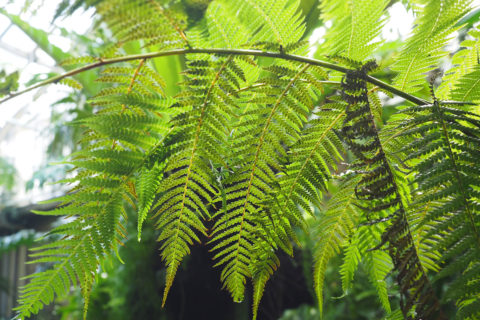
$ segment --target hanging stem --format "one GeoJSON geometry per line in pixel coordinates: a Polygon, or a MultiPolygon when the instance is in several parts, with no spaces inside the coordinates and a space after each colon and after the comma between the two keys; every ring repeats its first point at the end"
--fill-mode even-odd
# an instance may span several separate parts
{"type": "MultiPolygon", "coordinates": [[[[12,93],[0,101],[1,104],[13,98],[35,89],[49,84],[56,83],[63,79],[83,72],[92,69],[107,65],[135,60],[148,59],[167,56],[190,54],[198,54],[202,53],[209,54],[234,55],[245,55],[266,57],[277,58],[309,64],[318,66],[343,73],[350,71],[350,69],[331,63],[324,61],[297,55],[288,54],[281,52],[270,52],[258,50],[242,49],[199,48],[186,48],[184,49],[176,49],[167,51],[155,52],[118,57],[107,59],[100,59],[96,62],[64,73],[46,80],[20,91],[12,93]]],[[[371,83],[385,90],[390,92],[418,105],[430,104],[430,102],[402,91],[378,79],[371,76],[367,76],[367,82],[371,83]]]]}

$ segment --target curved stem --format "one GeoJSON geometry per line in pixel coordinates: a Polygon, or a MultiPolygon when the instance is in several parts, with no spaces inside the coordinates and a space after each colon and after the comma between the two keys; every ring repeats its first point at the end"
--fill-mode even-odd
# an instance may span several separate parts
{"type": "MultiPolygon", "coordinates": [[[[280,52],[268,52],[259,50],[241,49],[202,48],[186,48],[184,49],[176,49],[167,51],[155,52],[118,57],[107,59],[103,59],[99,58],[97,62],[72,70],[38,83],[21,91],[11,93],[6,97],[0,101],[1,104],[13,98],[35,89],[51,83],[56,83],[61,80],[88,70],[97,68],[106,65],[135,60],[156,58],[158,57],[200,53],[230,55],[245,55],[277,58],[314,65],[333,70],[343,73],[347,73],[350,69],[331,63],[324,61],[297,55],[287,54],[280,52]]],[[[378,79],[371,76],[367,76],[367,81],[383,89],[399,96],[409,101],[418,105],[422,105],[429,104],[430,102],[402,91],[378,79]]]]}

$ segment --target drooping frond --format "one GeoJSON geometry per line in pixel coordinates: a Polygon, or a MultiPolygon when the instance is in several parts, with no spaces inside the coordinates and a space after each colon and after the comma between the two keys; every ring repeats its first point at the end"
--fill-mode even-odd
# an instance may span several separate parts
{"type": "Polygon", "coordinates": [[[416,206],[421,207],[429,207],[419,225],[434,223],[435,228],[432,228],[427,236],[435,245],[435,249],[441,252],[441,258],[444,265],[437,277],[451,276],[455,278],[448,296],[456,302],[462,319],[473,319],[480,314],[478,303],[480,296],[478,281],[480,277],[478,266],[480,254],[480,220],[478,212],[478,192],[480,184],[478,165],[478,148],[480,144],[480,118],[477,114],[469,112],[463,107],[455,107],[441,104],[436,101],[431,105],[408,108],[402,112],[413,116],[401,124],[409,129],[404,134],[415,138],[405,149],[409,154],[408,159],[415,165],[415,181],[418,185],[416,192],[416,206]]]}
{"type": "MultiPolygon", "coordinates": [[[[254,286],[253,311],[255,317],[265,284],[278,265],[278,259],[275,254],[275,250],[280,247],[289,254],[293,254],[290,244],[291,239],[296,237],[292,229],[292,224],[304,225],[303,216],[305,211],[310,212],[312,203],[318,205],[319,193],[326,188],[326,184],[330,177],[330,171],[336,167],[336,163],[341,157],[340,152],[342,148],[340,141],[334,132],[338,127],[344,114],[342,110],[343,104],[338,100],[337,102],[324,105],[321,110],[314,115],[315,119],[308,122],[308,126],[302,131],[299,139],[293,143],[287,158],[288,167],[284,169],[284,175],[278,179],[278,184],[271,193],[272,199],[268,199],[263,206],[267,214],[259,224],[267,232],[254,248],[255,256],[252,260],[252,281],[254,286]],[[270,237],[270,241],[262,240],[270,237]]],[[[346,224],[343,220],[339,224],[346,224]]]]}
{"type": "Polygon", "coordinates": [[[387,288],[386,276],[392,271],[393,267],[392,261],[389,255],[385,251],[373,250],[366,253],[363,260],[370,280],[372,284],[375,288],[380,301],[387,314],[391,313],[391,309],[389,300],[389,296],[387,288]]]}
{"type": "Polygon", "coordinates": [[[434,317],[442,318],[438,302],[419,259],[407,219],[400,178],[385,154],[368,98],[368,93],[365,80],[367,72],[377,65],[373,62],[369,62],[360,69],[348,72],[342,82],[344,98],[349,104],[341,134],[346,144],[358,159],[351,166],[362,172],[361,179],[355,188],[355,194],[364,208],[366,214],[364,223],[383,228],[382,241],[376,249],[387,243],[388,251],[397,273],[397,281],[403,298],[401,306],[404,317],[419,319],[434,317]]]}
{"type": "Polygon", "coordinates": [[[435,201],[424,205],[420,204],[412,203],[412,189],[414,186],[412,183],[412,177],[408,174],[411,169],[405,162],[407,155],[403,150],[405,146],[412,142],[413,138],[403,134],[409,129],[401,124],[405,119],[405,114],[397,113],[390,116],[389,122],[382,127],[379,137],[388,160],[388,161],[396,166],[397,180],[402,181],[399,185],[402,196],[408,204],[406,217],[410,226],[410,230],[420,263],[426,272],[430,270],[437,272],[439,269],[438,265],[439,253],[434,247],[435,245],[426,236],[429,232],[435,228],[435,222],[419,225],[423,220],[426,214],[432,207],[435,201]]]}
{"type": "MultiPolygon", "coordinates": [[[[254,298],[253,311],[255,316],[262,293],[262,289],[278,264],[278,259],[273,251],[279,246],[289,254],[293,253],[289,242],[296,237],[291,228],[293,224],[298,224],[306,228],[303,220],[304,212],[311,212],[311,204],[319,206],[319,197],[326,188],[326,184],[330,177],[330,171],[335,169],[343,151],[342,145],[334,131],[338,128],[345,114],[343,101],[333,98],[334,102],[324,105],[310,116],[311,118],[305,125],[296,141],[292,143],[284,162],[287,164],[279,178],[277,184],[270,194],[271,198],[264,202],[263,208],[266,212],[266,218],[258,224],[269,234],[261,238],[274,237],[268,242],[263,240],[255,246],[260,248],[260,252],[255,254],[251,264],[253,266],[252,277],[254,288],[254,298]]],[[[304,81],[309,81],[312,86],[319,90],[323,89],[322,81],[318,80],[322,76],[326,76],[322,70],[310,70],[304,74],[304,81]]],[[[284,66],[274,66],[266,69],[280,76],[287,75],[295,78],[296,72],[284,66]]],[[[303,101],[309,101],[304,96],[303,101]]],[[[307,93],[307,87],[303,88],[307,93]]]]}
{"type": "MultiPolygon", "coordinates": [[[[387,252],[375,250],[370,250],[381,239],[382,230],[381,226],[363,224],[356,228],[353,233],[349,242],[344,243],[344,250],[345,252],[343,262],[340,271],[342,278],[342,286],[344,294],[348,294],[353,284],[354,275],[361,262],[364,265],[369,279],[376,290],[378,298],[386,312],[390,314],[391,310],[387,289],[386,276],[391,272],[393,267],[391,259],[387,252]]],[[[361,215],[357,212],[357,221],[361,215]]]]}
{"type": "Polygon", "coordinates": [[[298,138],[298,134],[313,106],[308,89],[303,82],[309,67],[300,65],[286,74],[277,68],[267,68],[271,75],[259,81],[270,85],[258,87],[254,99],[257,107],[248,110],[236,124],[234,128],[235,142],[234,140],[232,166],[236,168],[234,173],[226,182],[227,206],[224,214],[219,216],[212,233],[216,254],[214,259],[218,260],[217,265],[225,265],[222,274],[222,280],[236,301],[242,300],[246,278],[251,276],[249,268],[250,261],[251,243],[250,237],[254,233],[258,219],[257,215],[262,215],[262,205],[271,189],[276,186],[276,172],[281,171],[280,158],[286,156],[285,145],[289,145],[298,138]]]}
{"type": "MultiPolygon", "coordinates": [[[[231,123],[236,107],[237,92],[246,80],[244,69],[245,62],[232,56],[224,57],[215,57],[204,55],[192,55],[187,63],[187,68],[184,72],[183,92],[178,95],[176,103],[173,107],[181,112],[171,121],[173,131],[164,143],[168,151],[165,173],[157,192],[159,197],[154,207],[155,213],[158,217],[157,228],[161,231],[158,240],[162,242],[161,254],[167,268],[167,276],[163,302],[164,303],[181,261],[189,252],[189,248],[195,241],[200,241],[199,234],[208,235],[203,220],[211,218],[209,204],[214,203],[218,193],[214,179],[214,170],[218,167],[228,168],[229,164],[225,161],[222,146],[226,145],[226,141],[232,130],[231,123]]],[[[244,34],[241,28],[229,21],[223,7],[214,5],[206,11],[206,26],[188,33],[194,44],[206,43],[228,47],[237,44],[231,41],[241,41],[244,34]]]]}
{"type": "Polygon", "coordinates": [[[253,298],[252,308],[253,320],[256,320],[259,306],[264,290],[266,283],[272,275],[278,268],[280,265],[280,261],[276,255],[274,242],[268,239],[268,236],[264,231],[263,234],[257,234],[257,236],[254,240],[254,244],[252,247],[253,253],[250,265],[253,287],[253,298]]]}
{"type": "Polygon", "coordinates": [[[141,237],[143,224],[153,204],[156,194],[157,189],[160,184],[163,171],[163,163],[159,161],[155,161],[153,164],[149,165],[148,164],[141,168],[139,176],[137,180],[136,189],[138,197],[138,210],[137,235],[138,241],[141,241],[141,237]]]}
{"type": "Polygon", "coordinates": [[[455,30],[453,26],[469,11],[471,0],[430,0],[420,11],[415,22],[416,26],[413,34],[406,42],[403,49],[395,63],[391,68],[398,73],[395,79],[396,86],[401,90],[407,92],[415,92],[421,90],[425,85],[426,73],[436,68],[439,60],[447,54],[442,48],[448,41],[455,30]]]}
{"type": "MultiPolygon", "coordinates": [[[[61,297],[70,291],[70,286],[79,284],[82,288],[82,293],[85,298],[85,308],[88,307],[89,293],[100,258],[110,251],[116,244],[113,237],[122,208],[118,197],[109,197],[109,201],[102,201],[102,207],[98,206],[95,198],[93,202],[72,202],[66,207],[46,214],[57,214],[61,215],[82,214],[81,218],[71,223],[66,224],[52,231],[52,233],[63,233],[69,235],[67,239],[52,242],[36,248],[40,252],[31,254],[35,258],[32,262],[42,262],[55,263],[53,268],[33,275],[27,285],[20,290],[19,306],[15,309],[19,312],[19,318],[29,317],[32,313],[37,313],[39,309],[53,301],[54,295],[61,297]],[[86,228],[90,232],[83,232],[86,228]]],[[[97,199],[103,198],[98,194],[97,199]]]]}
{"type": "Polygon", "coordinates": [[[359,180],[346,178],[344,182],[338,186],[338,191],[328,202],[327,211],[319,219],[317,230],[318,241],[314,253],[314,267],[313,274],[315,290],[317,297],[320,314],[323,314],[323,286],[326,269],[329,261],[334,255],[339,254],[346,241],[348,240],[359,219],[359,210],[354,204],[355,201],[354,192],[355,187],[359,180]]]}
{"type": "Polygon", "coordinates": [[[383,17],[385,8],[388,3],[386,0],[363,0],[345,1],[327,0],[320,3],[323,21],[331,21],[332,25],[328,31],[325,42],[321,47],[323,52],[330,55],[337,54],[356,60],[361,61],[370,56],[375,49],[380,43],[374,39],[379,35],[384,21],[383,17]]]}
{"type": "Polygon", "coordinates": [[[179,114],[172,120],[171,124],[175,129],[166,140],[165,145],[170,148],[164,177],[159,186],[159,198],[155,206],[155,214],[158,218],[157,227],[161,232],[158,240],[162,242],[162,257],[167,267],[167,281],[164,297],[164,303],[179,265],[185,255],[189,253],[189,247],[195,241],[199,241],[197,233],[207,235],[202,220],[211,217],[207,205],[212,202],[212,196],[217,193],[211,180],[211,163],[218,164],[224,164],[223,160],[216,145],[221,144],[229,133],[229,122],[234,104],[228,94],[234,94],[238,88],[229,78],[234,77],[238,84],[242,79],[236,59],[229,57],[212,60],[209,56],[199,56],[187,63],[189,67],[184,73],[186,79],[184,85],[190,88],[179,96],[177,102],[174,107],[184,111],[179,114]]]}
{"type": "Polygon", "coordinates": [[[20,318],[24,318],[38,311],[43,305],[51,302],[54,295],[61,296],[70,290],[71,285],[80,284],[85,301],[85,317],[89,299],[89,294],[98,265],[110,252],[115,251],[126,231],[122,225],[123,200],[131,201],[135,194],[133,187],[134,174],[143,164],[149,156],[149,151],[155,149],[155,141],[162,134],[165,123],[161,118],[161,113],[165,114],[165,106],[157,91],[159,84],[145,76],[147,67],[142,60],[139,65],[112,70],[106,70],[102,81],[121,82],[114,90],[106,89],[91,101],[98,109],[97,114],[78,123],[87,128],[83,141],[86,147],[73,155],[70,162],[77,168],[77,176],[64,181],[75,184],[70,193],[55,200],[63,203],[59,208],[38,214],[59,215],[74,219],[57,227],[49,234],[65,236],[62,240],[54,241],[35,249],[34,262],[46,262],[54,264],[52,268],[32,276],[29,283],[21,290],[20,305],[16,309],[20,318]]]}

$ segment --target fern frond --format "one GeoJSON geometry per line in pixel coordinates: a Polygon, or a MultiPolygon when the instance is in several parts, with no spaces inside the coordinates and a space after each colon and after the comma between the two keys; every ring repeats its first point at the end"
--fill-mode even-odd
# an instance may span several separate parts
{"type": "Polygon", "coordinates": [[[157,227],[161,231],[158,240],[162,242],[162,257],[167,267],[167,280],[163,303],[173,282],[175,274],[182,259],[189,251],[189,246],[195,241],[200,241],[195,231],[206,235],[206,229],[203,224],[202,220],[211,216],[205,204],[212,202],[212,197],[217,193],[211,180],[212,171],[209,163],[223,164],[224,161],[215,145],[224,143],[225,138],[229,132],[229,122],[234,106],[233,100],[226,93],[234,94],[234,90],[238,89],[224,74],[230,73],[235,75],[235,71],[238,67],[236,60],[231,57],[217,59],[213,61],[207,57],[199,57],[195,60],[189,61],[189,68],[185,72],[186,81],[184,85],[190,88],[178,97],[178,101],[174,107],[184,110],[172,120],[171,125],[177,128],[167,139],[165,143],[170,149],[164,177],[159,187],[159,198],[154,207],[158,216],[157,227]]]}
{"type": "Polygon", "coordinates": [[[412,236],[419,260],[426,273],[429,270],[438,271],[439,252],[434,247],[434,243],[425,236],[435,228],[435,222],[429,223],[423,223],[426,214],[436,205],[436,200],[429,203],[421,204],[412,203],[412,188],[413,188],[411,175],[405,175],[412,170],[405,161],[408,155],[404,151],[404,147],[412,142],[413,139],[404,133],[411,129],[402,124],[405,119],[405,114],[397,113],[391,116],[388,123],[383,126],[379,136],[383,147],[386,151],[386,155],[389,162],[396,165],[397,170],[394,171],[397,181],[401,182],[398,186],[403,198],[408,202],[407,213],[408,222],[411,227],[411,232],[412,236]]]}
{"type": "Polygon", "coordinates": [[[437,65],[439,60],[447,54],[442,49],[450,38],[455,29],[453,27],[470,9],[471,0],[430,0],[423,8],[419,14],[415,23],[417,26],[413,34],[407,41],[392,69],[398,73],[394,81],[400,90],[407,92],[416,92],[426,85],[426,73],[434,69],[437,65]]]}
{"type": "Polygon", "coordinates": [[[381,0],[366,0],[344,1],[327,0],[321,2],[320,6],[322,14],[323,21],[331,21],[332,25],[328,31],[325,42],[322,46],[322,51],[329,55],[338,54],[342,55],[354,60],[362,61],[371,55],[381,42],[373,41],[380,33],[384,20],[385,8],[389,1],[381,0]]]}
{"type": "Polygon", "coordinates": [[[465,318],[475,317],[475,313],[468,313],[469,305],[479,300],[479,294],[476,283],[480,276],[474,266],[479,263],[480,243],[480,221],[478,213],[478,195],[476,191],[480,185],[478,165],[478,146],[480,142],[480,117],[476,114],[466,111],[464,107],[454,107],[440,104],[436,100],[433,105],[420,106],[407,109],[403,112],[409,114],[414,111],[414,116],[402,123],[409,129],[405,134],[416,138],[404,148],[409,151],[410,157],[415,165],[415,181],[418,185],[416,192],[417,206],[425,206],[430,203],[434,206],[426,213],[420,225],[435,223],[435,227],[431,229],[427,237],[441,253],[441,257],[445,265],[436,277],[452,276],[456,278],[451,286],[463,285],[464,292],[452,291],[450,296],[456,300],[458,306],[465,318]],[[419,134],[421,127],[428,129],[419,134]],[[417,158],[422,154],[422,159],[417,158]]]}
{"type": "Polygon", "coordinates": [[[142,169],[139,176],[136,189],[138,194],[138,236],[137,234],[138,241],[141,241],[141,235],[143,223],[147,217],[148,214],[153,204],[156,194],[157,189],[160,184],[163,171],[163,167],[162,163],[156,162],[152,168],[144,167],[142,169]]]}
{"type": "MultiPolygon", "coordinates": [[[[342,265],[340,267],[339,274],[340,272],[342,283],[342,289],[345,295],[349,293],[349,289],[353,286],[354,276],[357,269],[362,259],[359,247],[360,233],[357,229],[351,237],[349,242],[344,244],[344,253],[342,265]]],[[[351,197],[354,197],[353,193],[351,197]]]]}
{"type": "Polygon", "coordinates": [[[73,203],[68,205],[75,208],[80,217],[73,222],[63,225],[52,231],[52,233],[68,234],[68,238],[38,247],[35,251],[42,250],[38,253],[31,254],[34,259],[30,263],[54,263],[54,268],[32,275],[27,285],[20,289],[21,296],[18,301],[20,305],[14,310],[18,311],[18,317],[22,319],[38,312],[44,306],[53,301],[54,295],[61,297],[70,291],[71,285],[80,284],[84,298],[84,319],[88,308],[89,294],[100,259],[110,252],[114,244],[117,225],[122,210],[120,198],[116,194],[107,202],[103,201],[102,205],[87,203],[73,203]],[[83,205],[95,210],[82,210],[83,205]]]}
{"type": "MultiPolygon", "coordinates": [[[[233,146],[232,165],[236,170],[226,182],[227,206],[224,215],[219,215],[213,229],[212,240],[215,244],[217,265],[224,265],[222,280],[236,301],[243,299],[245,279],[252,276],[249,269],[251,246],[251,237],[258,225],[258,221],[268,221],[268,219],[261,219],[262,215],[269,216],[264,210],[266,197],[276,185],[276,173],[282,170],[280,158],[286,156],[285,145],[289,145],[298,138],[298,134],[313,106],[308,87],[302,82],[310,67],[301,65],[289,70],[294,74],[282,73],[276,68],[266,68],[272,76],[259,80],[269,85],[255,88],[256,95],[251,101],[256,104],[246,112],[234,126],[235,138],[233,146]]],[[[272,234],[292,235],[290,228],[300,217],[288,217],[288,220],[277,213],[271,220],[276,222],[272,234]]],[[[289,251],[285,237],[279,237],[278,245],[289,251]]]]}
{"type": "Polygon", "coordinates": [[[76,89],[82,89],[83,87],[81,83],[71,78],[65,78],[67,79],[62,79],[59,83],[70,87],[76,89]]]}
{"type": "MultiPolygon", "coordinates": [[[[366,269],[370,281],[377,291],[377,295],[382,305],[388,314],[391,312],[387,289],[386,276],[391,272],[393,267],[391,259],[386,252],[377,250],[371,251],[370,249],[377,244],[383,231],[380,225],[361,225],[356,228],[351,237],[350,241],[344,244],[344,249],[345,253],[342,265],[340,269],[340,273],[342,277],[342,287],[345,295],[347,294],[352,285],[355,273],[361,261],[366,269]]],[[[357,221],[362,216],[358,212],[357,221]]]]}
{"type": "Polygon", "coordinates": [[[459,99],[456,101],[470,101],[474,102],[475,99],[469,100],[465,97],[465,93],[478,91],[478,86],[475,90],[475,81],[468,83],[464,83],[459,79],[466,77],[466,75],[474,71],[474,69],[479,63],[478,53],[480,49],[480,30],[477,28],[472,28],[468,33],[467,38],[460,44],[461,48],[452,58],[452,68],[446,71],[444,76],[442,79],[442,83],[436,91],[436,96],[444,100],[453,99],[459,99]],[[452,93],[452,91],[458,91],[457,93],[452,93]],[[452,98],[454,94],[456,98],[452,98]]]}
{"type": "Polygon", "coordinates": [[[134,175],[150,157],[149,150],[156,150],[155,142],[163,133],[165,123],[166,109],[154,88],[142,86],[143,81],[137,79],[142,73],[142,68],[146,68],[142,60],[138,66],[134,66],[129,73],[131,77],[124,79],[115,75],[114,79],[122,79],[121,90],[104,92],[92,100],[92,104],[98,109],[97,114],[76,123],[88,128],[82,140],[86,148],[73,154],[70,163],[76,167],[77,175],[68,181],[75,184],[71,193],[57,199],[63,204],[58,208],[42,214],[61,215],[74,219],[51,230],[50,235],[60,235],[64,238],[42,246],[36,249],[33,262],[45,262],[53,264],[53,268],[33,275],[27,285],[21,289],[20,305],[16,309],[20,318],[24,318],[38,311],[43,305],[51,302],[54,295],[61,296],[70,290],[71,285],[80,285],[85,302],[84,309],[84,319],[87,311],[90,291],[98,265],[121,243],[121,238],[125,237],[125,229],[122,224],[124,213],[124,200],[132,201],[135,195],[132,189],[134,175]],[[139,85],[143,88],[142,95],[137,94],[139,85]]]}
{"type": "Polygon", "coordinates": [[[204,35],[206,39],[203,41],[209,43],[212,47],[225,48],[233,48],[236,46],[242,45],[248,41],[249,34],[244,25],[239,23],[238,19],[233,19],[231,14],[223,3],[213,2],[208,8],[206,14],[206,30],[208,30],[208,35],[204,35]]]}
{"type": "Polygon", "coordinates": [[[268,240],[266,233],[257,237],[253,246],[253,256],[251,262],[251,269],[253,288],[252,319],[256,320],[260,301],[263,295],[264,289],[267,282],[280,265],[280,262],[275,253],[275,246],[271,244],[273,242],[268,240]]]}
{"type": "Polygon", "coordinates": [[[457,87],[453,90],[452,94],[452,98],[458,101],[464,101],[469,102],[480,103],[480,64],[478,64],[472,68],[472,71],[462,76],[458,81],[457,87]]]}
{"type": "Polygon", "coordinates": [[[338,129],[345,114],[344,105],[340,102],[325,104],[318,112],[313,115],[314,119],[308,121],[308,127],[303,130],[299,139],[292,146],[287,157],[288,166],[284,169],[285,173],[278,181],[280,192],[275,196],[275,200],[270,202],[266,209],[271,212],[276,211],[282,212],[287,211],[286,216],[294,214],[295,218],[291,221],[297,221],[301,223],[303,214],[301,210],[310,211],[310,203],[316,203],[317,191],[326,189],[326,183],[330,178],[331,170],[335,170],[337,162],[342,158],[343,147],[334,130],[338,129]]]}
{"type": "Polygon", "coordinates": [[[349,104],[341,134],[346,144],[358,159],[352,166],[358,170],[362,170],[361,179],[355,188],[355,194],[366,212],[365,224],[379,227],[383,230],[382,241],[376,249],[386,243],[395,268],[398,273],[397,280],[400,288],[400,292],[404,298],[401,308],[405,317],[409,318],[414,310],[416,318],[420,319],[435,316],[442,318],[436,298],[418,257],[406,215],[406,208],[401,176],[397,174],[385,152],[378,131],[368,97],[368,93],[365,80],[367,72],[376,66],[375,62],[369,62],[360,69],[348,72],[342,83],[344,98],[349,104]]]}
{"type": "Polygon", "coordinates": [[[326,213],[320,217],[317,228],[318,240],[314,254],[314,267],[313,274],[315,291],[317,296],[320,314],[323,314],[323,286],[326,268],[330,259],[336,254],[339,254],[346,241],[348,240],[359,219],[359,211],[355,204],[354,189],[359,180],[346,178],[338,187],[338,192],[328,201],[326,213]]]}
{"type": "Polygon", "coordinates": [[[225,0],[221,3],[229,8],[230,12],[239,17],[239,22],[243,24],[249,32],[248,44],[262,43],[274,45],[278,51],[281,45],[284,49],[292,44],[296,44],[301,38],[305,31],[305,26],[299,8],[299,0],[292,1],[284,0],[273,0],[257,1],[253,0],[237,1],[229,1],[225,0]]]}
{"type": "Polygon", "coordinates": [[[167,10],[159,1],[151,0],[114,0],[110,1],[103,1],[97,5],[97,11],[102,17],[102,21],[106,22],[116,38],[118,42],[118,46],[122,46],[130,42],[141,40],[146,47],[157,45],[163,49],[167,48],[188,46],[189,44],[184,33],[186,26],[185,22],[186,18],[183,13],[171,6],[167,10]]]}
{"type": "Polygon", "coordinates": [[[377,295],[383,307],[387,313],[391,312],[390,302],[389,301],[386,281],[385,280],[386,276],[390,273],[393,268],[393,265],[390,257],[387,252],[381,251],[376,250],[374,251],[370,251],[366,253],[363,260],[365,264],[368,274],[370,280],[377,292],[377,295]]]}

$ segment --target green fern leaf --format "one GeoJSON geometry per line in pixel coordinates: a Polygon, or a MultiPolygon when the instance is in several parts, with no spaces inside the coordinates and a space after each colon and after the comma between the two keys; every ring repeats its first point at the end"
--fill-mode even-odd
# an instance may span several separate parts
{"type": "Polygon", "coordinates": [[[318,306],[321,315],[323,312],[323,287],[325,272],[328,262],[335,254],[339,254],[341,249],[349,238],[356,224],[359,217],[358,209],[354,204],[354,188],[359,179],[347,179],[338,187],[340,191],[333,196],[329,201],[327,211],[321,218],[318,225],[318,234],[319,240],[315,248],[314,259],[315,260],[313,273],[315,290],[318,300],[318,306]]]}
{"type": "Polygon", "coordinates": [[[453,90],[452,94],[452,98],[458,101],[460,101],[480,103],[480,66],[478,63],[472,70],[472,71],[462,76],[458,81],[457,87],[453,90]]]}
{"type": "Polygon", "coordinates": [[[332,25],[329,29],[325,42],[321,47],[326,54],[339,54],[354,60],[362,61],[371,55],[381,42],[373,41],[380,33],[384,21],[383,14],[388,2],[384,0],[366,0],[344,1],[327,0],[321,2],[322,18],[325,21],[331,21],[332,25]]]}
{"type": "Polygon", "coordinates": [[[221,3],[228,7],[230,12],[239,16],[239,22],[243,24],[249,32],[250,38],[247,43],[276,43],[278,50],[282,45],[285,49],[289,44],[295,44],[300,40],[306,30],[299,11],[299,1],[277,0],[253,1],[255,0],[235,1],[224,1],[221,3]]]}
{"type": "Polygon", "coordinates": [[[395,83],[400,90],[407,92],[417,92],[425,85],[425,74],[435,68],[439,60],[446,55],[441,49],[448,41],[455,30],[454,25],[468,12],[471,0],[430,0],[420,11],[415,24],[417,25],[413,34],[407,41],[398,59],[391,69],[399,73],[395,79],[395,83]]]}
{"type": "Polygon", "coordinates": [[[364,255],[364,260],[370,280],[374,286],[377,292],[377,294],[383,307],[387,313],[391,312],[390,302],[389,301],[386,282],[385,281],[386,276],[390,273],[393,267],[390,256],[385,252],[376,250],[367,252],[365,256],[364,255]]]}
{"type": "Polygon", "coordinates": [[[418,184],[417,197],[417,206],[425,207],[426,204],[433,204],[432,209],[427,212],[419,225],[435,224],[425,237],[431,242],[434,249],[441,251],[441,259],[446,262],[442,270],[438,273],[437,278],[442,278],[446,276],[455,276],[453,287],[465,284],[463,293],[453,290],[452,295],[465,319],[475,317],[475,313],[469,314],[469,305],[478,301],[478,290],[469,290],[470,286],[476,287],[475,277],[480,277],[472,266],[478,264],[480,241],[478,210],[476,203],[477,196],[474,191],[480,186],[480,180],[477,173],[476,148],[480,140],[480,120],[478,115],[465,110],[465,108],[445,106],[435,101],[435,104],[405,109],[406,114],[413,112],[415,116],[405,121],[402,125],[412,129],[406,131],[405,135],[411,135],[416,138],[404,148],[410,152],[410,158],[415,160],[415,180],[418,184]],[[416,128],[429,127],[428,131],[419,135],[416,128]]]}
{"type": "Polygon", "coordinates": [[[258,216],[262,214],[262,204],[275,181],[275,171],[282,170],[277,154],[286,155],[281,142],[289,144],[297,138],[299,130],[309,111],[313,107],[310,101],[302,103],[304,97],[299,90],[297,94],[293,92],[297,86],[302,90],[302,77],[309,67],[303,66],[296,69],[295,77],[283,79],[273,78],[262,79],[261,82],[278,80],[280,86],[269,86],[259,87],[256,92],[261,93],[255,99],[256,107],[243,114],[235,129],[234,160],[233,165],[239,167],[226,183],[227,206],[225,215],[219,216],[212,233],[212,240],[215,244],[213,250],[218,251],[213,259],[218,260],[217,265],[224,265],[221,277],[224,284],[231,293],[234,301],[241,301],[243,297],[246,278],[251,277],[249,266],[251,259],[249,253],[252,249],[250,238],[257,226],[258,216]],[[295,118],[285,119],[286,115],[296,113],[295,118]]]}
{"type": "Polygon", "coordinates": [[[253,301],[252,306],[253,320],[257,320],[258,307],[264,291],[265,286],[270,277],[276,270],[280,266],[280,262],[278,258],[275,254],[274,247],[267,241],[265,241],[265,235],[256,239],[257,240],[253,248],[253,256],[251,266],[251,270],[253,286],[253,301]]]}
{"type": "Polygon", "coordinates": [[[137,190],[138,194],[138,236],[137,234],[138,241],[141,241],[141,235],[143,223],[145,220],[151,208],[155,198],[157,189],[160,184],[163,171],[163,166],[157,163],[151,168],[146,167],[142,168],[137,184],[138,184],[137,190]]]}
{"type": "MultiPolygon", "coordinates": [[[[471,72],[472,72],[476,65],[478,65],[478,53],[480,49],[480,31],[476,28],[472,28],[468,33],[467,39],[460,44],[461,48],[458,52],[456,52],[452,59],[452,68],[446,71],[439,88],[437,88],[436,93],[437,97],[445,100],[452,99],[452,90],[463,90],[458,80],[471,72]]],[[[468,83],[465,91],[472,87],[468,83]]],[[[468,100],[461,99],[460,101],[466,101],[468,100]]]]}

